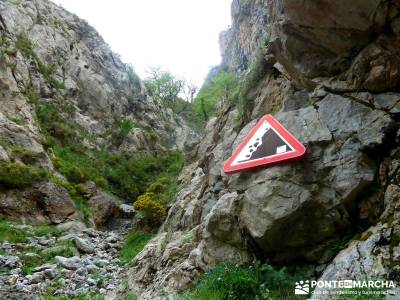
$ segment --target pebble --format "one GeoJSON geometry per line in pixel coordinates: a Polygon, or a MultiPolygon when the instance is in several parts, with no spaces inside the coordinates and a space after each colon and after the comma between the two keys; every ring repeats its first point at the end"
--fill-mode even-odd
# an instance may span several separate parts
{"type": "Polygon", "coordinates": [[[49,279],[52,279],[56,277],[56,270],[54,269],[47,269],[43,271],[45,277],[49,279]]]}
{"type": "Polygon", "coordinates": [[[75,237],[74,241],[76,246],[81,252],[88,253],[94,253],[94,248],[87,240],[77,237],[75,237]]]}
{"type": "Polygon", "coordinates": [[[99,233],[95,230],[92,228],[88,228],[82,231],[82,232],[86,234],[91,237],[98,237],[99,235],[99,233]]]}
{"type": "Polygon", "coordinates": [[[38,272],[43,271],[47,269],[54,269],[58,266],[55,264],[46,264],[39,266],[33,269],[32,272],[38,272]]]}
{"type": "Polygon", "coordinates": [[[88,272],[88,271],[86,267],[79,267],[81,268],[77,269],[76,274],[83,276],[87,274],[88,272]]]}
{"type": "Polygon", "coordinates": [[[10,271],[11,276],[12,275],[16,275],[21,273],[21,268],[17,268],[10,271]]]}
{"type": "Polygon", "coordinates": [[[117,236],[115,235],[110,235],[110,236],[106,238],[106,242],[113,243],[117,242],[119,240],[117,236]]]}
{"type": "Polygon", "coordinates": [[[96,280],[92,278],[88,278],[87,281],[88,284],[91,285],[96,285],[97,283],[97,281],[96,280]]]}
{"type": "Polygon", "coordinates": [[[73,240],[76,236],[76,234],[66,234],[68,235],[64,235],[59,238],[58,241],[71,240],[73,240]]]}
{"type": "Polygon", "coordinates": [[[89,273],[93,273],[99,270],[99,269],[96,265],[92,264],[91,264],[86,267],[86,268],[88,272],[89,273]]]}
{"type": "Polygon", "coordinates": [[[10,268],[14,268],[19,266],[20,264],[20,258],[17,256],[0,256],[0,262],[2,266],[10,268]]]}
{"type": "Polygon", "coordinates": [[[5,278],[5,283],[9,285],[14,285],[16,283],[19,276],[17,275],[11,275],[5,278]]]}
{"type": "MultiPolygon", "coordinates": [[[[104,259],[100,259],[96,261],[95,262],[96,266],[101,267],[102,267],[108,264],[108,261],[104,259]]],[[[101,257],[105,257],[104,256],[100,254],[101,257]]]]}
{"type": "Polygon", "coordinates": [[[30,282],[33,284],[41,282],[44,280],[44,276],[43,272],[39,272],[35,273],[31,275],[30,276],[30,282]]]}
{"type": "Polygon", "coordinates": [[[60,256],[56,256],[55,259],[58,264],[63,267],[70,270],[75,270],[79,268],[81,263],[81,262],[80,258],[76,256],[68,258],[60,256]]]}

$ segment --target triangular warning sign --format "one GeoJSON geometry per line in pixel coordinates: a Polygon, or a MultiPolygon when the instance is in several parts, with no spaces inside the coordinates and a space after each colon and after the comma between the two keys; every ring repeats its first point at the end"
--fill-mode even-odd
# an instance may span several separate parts
{"type": "Polygon", "coordinates": [[[270,115],[265,115],[250,132],[245,139],[234,152],[224,165],[223,171],[228,174],[263,166],[263,167],[274,164],[280,163],[285,161],[298,159],[302,157],[306,154],[306,148],[291,134],[274,118],[270,115]]]}

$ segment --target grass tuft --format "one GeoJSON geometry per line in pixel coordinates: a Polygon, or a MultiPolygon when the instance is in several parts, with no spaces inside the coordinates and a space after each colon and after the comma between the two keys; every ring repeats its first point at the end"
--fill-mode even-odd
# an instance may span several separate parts
{"type": "Polygon", "coordinates": [[[120,251],[120,257],[122,262],[125,263],[130,263],[152,238],[153,236],[152,234],[144,232],[140,230],[134,229],[132,229],[128,234],[125,239],[124,245],[120,251]]]}

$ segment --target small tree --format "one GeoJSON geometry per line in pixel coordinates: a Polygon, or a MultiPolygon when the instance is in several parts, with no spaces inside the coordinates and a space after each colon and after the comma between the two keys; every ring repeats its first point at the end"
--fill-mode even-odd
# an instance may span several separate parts
{"type": "Polygon", "coordinates": [[[176,103],[179,99],[178,96],[182,91],[185,83],[184,80],[178,78],[172,75],[170,72],[161,70],[160,68],[151,68],[149,72],[149,77],[145,79],[144,83],[147,89],[152,96],[163,103],[172,108],[173,111],[175,111],[176,103]]]}

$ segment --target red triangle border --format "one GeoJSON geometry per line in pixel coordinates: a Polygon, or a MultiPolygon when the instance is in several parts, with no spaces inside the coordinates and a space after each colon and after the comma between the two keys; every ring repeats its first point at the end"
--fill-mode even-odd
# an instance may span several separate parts
{"type": "Polygon", "coordinates": [[[306,155],[306,149],[302,143],[301,143],[287,130],[271,115],[264,115],[252,129],[241,144],[237,148],[223,166],[223,170],[226,174],[230,174],[238,172],[267,166],[300,159],[306,155]],[[260,126],[265,122],[263,121],[267,121],[293,148],[295,150],[287,153],[283,153],[280,155],[275,155],[272,157],[267,157],[260,159],[243,163],[239,165],[232,166],[232,164],[236,158],[240,153],[252,137],[257,131],[260,126]]]}

